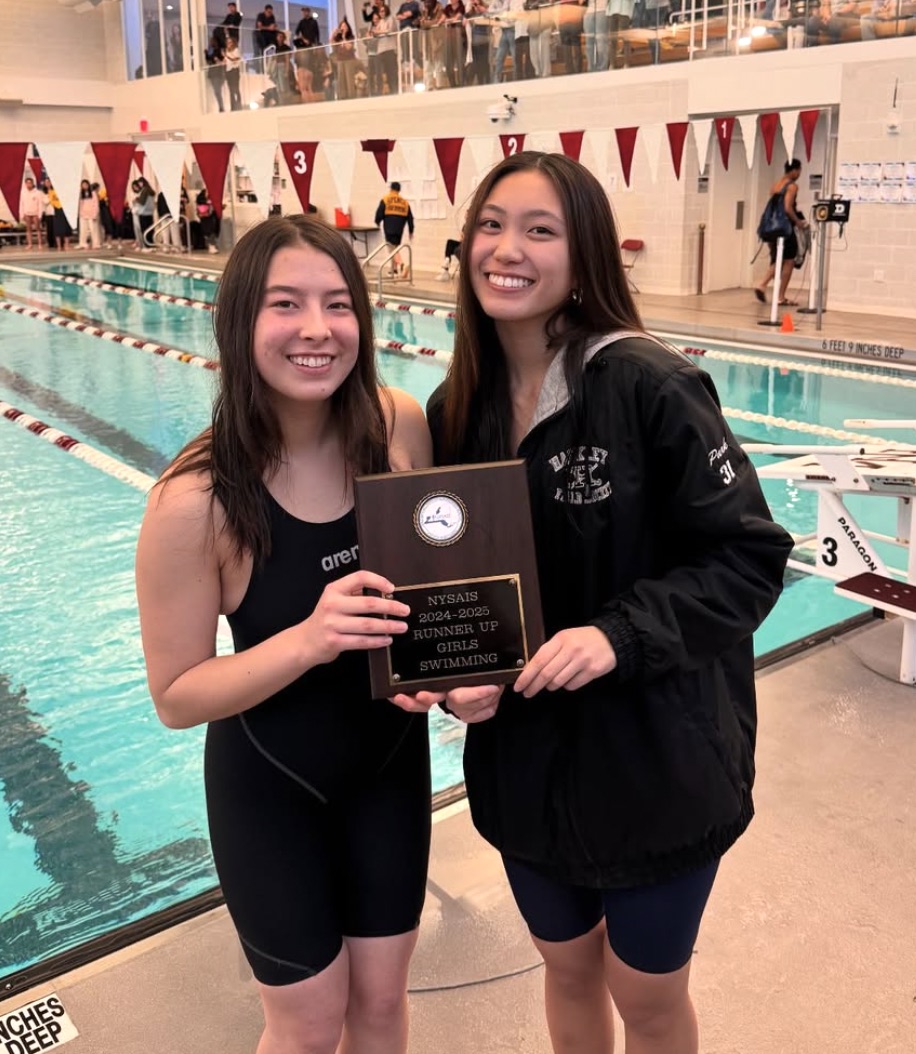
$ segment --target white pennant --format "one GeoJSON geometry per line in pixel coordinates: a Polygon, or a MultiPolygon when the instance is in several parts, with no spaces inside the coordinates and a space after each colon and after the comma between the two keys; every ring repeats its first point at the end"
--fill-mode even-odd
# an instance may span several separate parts
{"type": "Polygon", "coordinates": [[[337,194],[337,204],[343,211],[349,211],[356,157],[356,143],[351,140],[330,140],[321,142],[321,146],[326,156],[331,172],[337,194]]]}
{"type": "Polygon", "coordinates": [[[262,216],[266,217],[269,213],[271,194],[278,143],[274,140],[237,141],[235,145],[241,163],[246,169],[251,182],[253,192],[257,199],[256,204],[262,216]]]}
{"type": "Polygon", "coordinates": [[[795,142],[800,113],[799,109],[789,111],[780,111],[780,119],[781,131],[787,157],[790,161],[794,155],[795,142]]]}
{"type": "Polygon", "coordinates": [[[177,217],[180,211],[181,199],[180,194],[182,178],[188,146],[187,142],[179,141],[150,141],[139,144],[146,154],[151,169],[173,217],[177,217]]]}
{"type": "Polygon", "coordinates": [[[758,121],[758,116],[755,114],[744,114],[737,117],[737,122],[740,126],[742,135],[748,168],[753,167],[756,148],[756,140],[758,121]]]}
{"type": "Polygon", "coordinates": [[[491,135],[476,137],[468,137],[465,141],[465,146],[469,147],[474,168],[474,181],[475,185],[493,166],[495,162],[496,139],[491,135]]]}
{"type": "Polygon", "coordinates": [[[525,149],[551,153],[560,152],[560,143],[557,131],[539,131],[528,134],[525,141],[525,149]]]}
{"type": "Polygon", "coordinates": [[[430,139],[403,139],[398,141],[406,167],[409,179],[414,186],[419,188],[423,182],[435,178],[430,166],[430,139]]]}
{"type": "Polygon", "coordinates": [[[35,147],[42,161],[59,199],[64,213],[74,232],[77,226],[80,184],[83,174],[83,163],[87,142],[65,142],[35,143],[35,147]]]}
{"type": "Polygon", "coordinates": [[[660,151],[663,138],[667,138],[665,126],[660,124],[651,124],[640,128],[640,135],[648,161],[651,180],[654,185],[657,181],[660,151]]]}
{"type": "Polygon", "coordinates": [[[704,120],[696,120],[690,122],[694,132],[694,138],[697,154],[699,174],[702,175],[706,166],[708,155],[709,142],[713,127],[712,119],[706,119],[704,120]]]}
{"type": "Polygon", "coordinates": [[[597,128],[587,130],[583,141],[589,143],[592,155],[592,164],[588,166],[599,181],[606,187],[608,178],[608,159],[610,136],[610,130],[606,128],[597,128]]]}

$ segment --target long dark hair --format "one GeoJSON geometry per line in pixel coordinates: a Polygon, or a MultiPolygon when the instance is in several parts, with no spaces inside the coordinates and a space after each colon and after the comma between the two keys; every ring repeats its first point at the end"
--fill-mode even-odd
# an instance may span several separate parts
{"type": "Polygon", "coordinates": [[[599,181],[582,165],[561,154],[525,151],[509,156],[495,166],[480,183],[468,209],[462,242],[458,287],[455,340],[443,407],[442,454],[449,461],[510,457],[508,377],[494,322],[483,310],[472,288],[469,260],[481,210],[498,182],[515,172],[540,171],[550,180],[560,199],[567,228],[571,270],[578,295],[562,305],[546,324],[549,351],[565,345],[565,373],[574,411],[580,400],[585,343],[590,337],[622,329],[644,329],[629,288],[621,256],[616,226],[607,196],[599,181]]]}
{"type": "Polygon", "coordinates": [[[284,442],[268,389],[256,368],[253,352],[254,328],[260,311],[268,269],[276,251],[303,243],[330,257],[337,264],[348,287],[359,329],[358,359],[349,375],[331,397],[331,411],[339,426],[348,473],[353,474],[385,472],[389,467],[386,423],[376,373],[372,312],[366,281],[353,250],[334,228],[307,214],[269,218],[245,233],[230,256],[219,284],[213,316],[213,326],[221,364],[219,390],[214,402],[211,427],[179,453],[166,475],[201,472],[211,478],[211,495],[221,503],[237,555],[250,551],[258,565],[270,554],[270,539],[263,480],[281,466],[284,442]]]}

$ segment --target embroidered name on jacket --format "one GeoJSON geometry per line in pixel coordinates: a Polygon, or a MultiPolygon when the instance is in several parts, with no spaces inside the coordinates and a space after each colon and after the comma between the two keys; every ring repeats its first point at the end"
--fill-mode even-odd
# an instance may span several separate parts
{"type": "Polygon", "coordinates": [[[549,463],[555,473],[563,473],[562,485],[557,486],[554,497],[556,501],[576,505],[584,505],[593,504],[607,499],[612,491],[611,485],[607,478],[607,463],[608,453],[606,449],[590,446],[577,446],[569,449],[550,458],[549,463]]]}

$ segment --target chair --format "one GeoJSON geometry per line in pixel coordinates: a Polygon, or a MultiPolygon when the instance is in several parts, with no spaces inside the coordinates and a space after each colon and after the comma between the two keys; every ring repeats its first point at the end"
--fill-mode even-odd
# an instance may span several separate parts
{"type": "Polygon", "coordinates": [[[644,248],[644,241],[639,239],[626,239],[620,243],[624,270],[627,275],[628,282],[633,292],[639,293],[639,289],[633,280],[631,273],[636,261],[644,248]]]}

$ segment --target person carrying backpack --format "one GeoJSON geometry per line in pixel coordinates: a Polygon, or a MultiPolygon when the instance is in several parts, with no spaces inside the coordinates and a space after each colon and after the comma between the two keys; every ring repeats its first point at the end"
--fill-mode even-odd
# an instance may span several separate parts
{"type": "Polygon", "coordinates": [[[809,225],[796,208],[798,187],[797,183],[801,172],[801,161],[794,158],[785,163],[783,177],[772,187],[769,199],[758,227],[758,236],[769,246],[770,264],[762,282],[754,288],[754,294],[761,303],[766,303],[765,289],[775,277],[778,242],[781,237],[785,240],[778,295],[779,306],[795,306],[786,296],[798,252],[797,230],[806,230],[809,225]]]}

